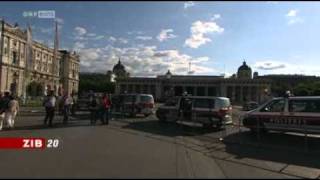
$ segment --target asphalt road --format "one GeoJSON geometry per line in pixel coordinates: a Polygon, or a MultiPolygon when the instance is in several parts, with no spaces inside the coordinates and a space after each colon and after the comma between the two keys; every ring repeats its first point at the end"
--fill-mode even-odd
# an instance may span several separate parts
{"type": "MultiPolygon", "coordinates": [[[[1,150],[0,160],[1,178],[19,178],[23,177],[32,178],[63,178],[165,178],[301,178],[319,178],[320,172],[320,157],[315,153],[305,151],[304,137],[275,133],[259,138],[251,135],[246,129],[231,125],[226,126],[224,130],[204,129],[195,125],[189,125],[169,123],[159,123],[155,116],[130,118],[121,118],[117,117],[107,126],[102,125],[98,122],[96,126],[89,126],[88,114],[80,114],[72,118],[67,126],[61,124],[62,117],[56,116],[54,128],[47,128],[42,125],[43,113],[35,111],[31,112],[21,112],[16,122],[16,126],[14,130],[0,132],[0,137],[41,137],[60,140],[58,148],[39,150],[1,150]]],[[[318,139],[309,139],[308,148],[315,149],[320,144],[318,139]]],[[[234,116],[244,112],[234,109],[234,116]]]]}

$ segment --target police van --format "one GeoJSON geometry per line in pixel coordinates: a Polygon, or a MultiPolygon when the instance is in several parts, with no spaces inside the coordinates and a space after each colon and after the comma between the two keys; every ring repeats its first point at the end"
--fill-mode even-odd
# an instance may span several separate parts
{"type": "Polygon", "coordinates": [[[156,112],[156,115],[160,122],[170,121],[175,122],[187,122],[198,123],[202,124],[204,128],[210,128],[214,126],[218,128],[225,124],[232,124],[232,106],[229,98],[223,97],[196,96],[176,96],[175,98],[171,98],[163,105],[158,108],[156,112]]]}
{"type": "Polygon", "coordinates": [[[272,130],[286,132],[294,132],[316,134],[320,133],[320,96],[305,96],[297,97],[281,97],[270,100],[256,109],[255,109],[244,114],[240,119],[245,127],[249,128],[253,132],[257,132],[259,129],[261,132],[265,132],[268,130],[272,130]]]}

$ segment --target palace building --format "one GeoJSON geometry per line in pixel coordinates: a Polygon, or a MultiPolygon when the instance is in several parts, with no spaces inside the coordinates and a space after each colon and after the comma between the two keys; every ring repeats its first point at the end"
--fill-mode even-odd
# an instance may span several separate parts
{"type": "Polygon", "coordinates": [[[32,60],[28,78],[26,78],[27,50],[27,31],[20,28],[17,24],[13,26],[2,20],[0,20],[1,24],[0,35],[0,92],[9,91],[21,97],[26,90],[28,96],[42,96],[49,90],[54,90],[57,95],[62,92],[73,93],[78,93],[79,75],[79,56],[74,52],[69,52],[65,50],[58,50],[55,57],[54,49],[36,41],[32,41],[32,60]],[[24,84],[24,82],[28,82],[28,84],[24,84]]]}
{"type": "MultiPolygon", "coordinates": [[[[230,98],[233,104],[238,104],[248,101],[254,101],[261,102],[265,100],[268,96],[266,92],[270,92],[271,81],[267,79],[258,79],[256,71],[253,78],[251,68],[243,61],[243,65],[238,68],[237,74],[229,78],[225,78],[222,76],[208,76],[186,75],[174,75],[169,71],[164,75],[159,75],[153,78],[142,77],[138,77],[116,78],[116,88],[115,90],[116,94],[125,93],[145,93],[153,95],[157,101],[161,101],[172,95],[179,96],[186,92],[189,94],[196,96],[221,96],[230,98]]],[[[121,71],[125,67],[120,62],[113,68],[120,67],[119,63],[121,64],[121,71]]]]}

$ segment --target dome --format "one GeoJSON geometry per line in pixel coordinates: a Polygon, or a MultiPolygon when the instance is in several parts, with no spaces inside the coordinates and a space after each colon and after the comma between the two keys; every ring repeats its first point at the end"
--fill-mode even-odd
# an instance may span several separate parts
{"type": "Polygon", "coordinates": [[[245,70],[243,71],[251,70],[251,68],[247,65],[245,61],[244,60],[242,67],[241,65],[238,69],[238,71],[242,71],[245,70]]]}
{"type": "Polygon", "coordinates": [[[118,62],[113,68],[113,72],[121,70],[119,71],[125,71],[125,67],[121,64],[120,58],[118,62]]]}

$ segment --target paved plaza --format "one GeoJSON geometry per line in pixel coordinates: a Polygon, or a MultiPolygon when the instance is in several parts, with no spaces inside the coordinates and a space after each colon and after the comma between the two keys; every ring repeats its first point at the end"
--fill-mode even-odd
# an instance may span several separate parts
{"type": "MultiPolygon", "coordinates": [[[[159,123],[153,115],[147,118],[140,117],[134,118],[116,118],[107,126],[98,124],[94,126],[89,125],[88,115],[84,112],[72,118],[67,126],[62,125],[62,116],[55,117],[55,124],[53,128],[47,128],[42,125],[43,113],[41,109],[31,111],[25,107],[17,119],[15,130],[0,131],[0,137],[40,137],[60,140],[58,148],[39,150],[1,150],[0,162],[1,178],[17,178],[21,177],[40,178],[47,177],[60,178],[64,177],[69,178],[180,178],[319,178],[320,172],[320,162],[316,153],[290,150],[272,147],[262,143],[258,144],[246,130],[242,130],[239,135],[239,129],[232,125],[227,126],[225,130],[204,130],[195,126],[167,123],[159,123]],[[251,146],[248,141],[252,142],[251,146]]],[[[298,140],[287,135],[272,134],[271,137],[286,141],[288,149],[292,140],[298,143],[298,140]]],[[[320,141],[310,141],[311,146],[320,141]]]]}

